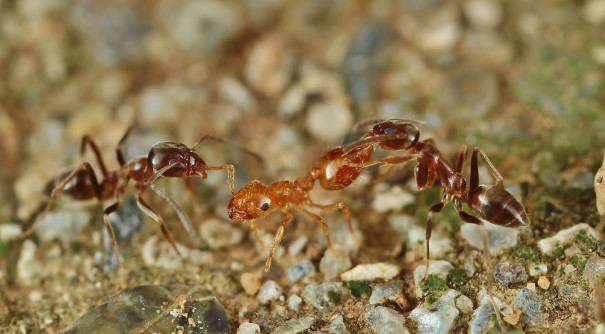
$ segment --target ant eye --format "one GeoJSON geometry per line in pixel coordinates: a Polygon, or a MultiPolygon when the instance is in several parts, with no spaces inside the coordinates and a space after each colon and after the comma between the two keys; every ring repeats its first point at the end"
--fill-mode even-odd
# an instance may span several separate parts
{"type": "Polygon", "coordinates": [[[263,205],[262,203],[261,209],[262,211],[266,211],[268,210],[270,205],[268,204],[270,203],[264,203],[263,205]]]}

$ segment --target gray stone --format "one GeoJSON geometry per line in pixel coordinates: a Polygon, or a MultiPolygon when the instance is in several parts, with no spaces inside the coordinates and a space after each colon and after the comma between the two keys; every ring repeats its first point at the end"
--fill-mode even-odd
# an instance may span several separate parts
{"type": "MultiPolygon", "coordinates": [[[[495,312],[489,296],[485,289],[482,289],[479,294],[479,307],[474,311],[472,319],[470,325],[470,334],[482,334],[491,327],[490,318],[495,312]]],[[[494,301],[499,309],[508,306],[501,302],[497,297],[493,297],[494,301]]]]}
{"type": "Polygon", "coordinates": [[[276,282],[272,280],[268,280],[262,284],[258,292],[257,296],[261,303],[264,304],[268,303],[269,301],[278,299],[281,295],[283,290],[281,286],[276,282]]]}
{"type": "Polygon", "coordinates": [[[327,333],[334,334],[348,334],[349,332],[347,329],[343,319],[342,315],[338,314],[334,314],[330,319],[330,321],[329,325],[323,328],[322,331],[327,333]]]}
{"type": "Polygon", "coordinates": [[[309,259],[304,259],[296,265],[288,269],[287,276],[290,282],[295,282],[301,279],[305,276],[315,274],[315,268],[309,259]]]}
{"type": "Polygon", "coordinates": [[[341,251],[338,246],[335,246],[335,249],[339,255],[338,259],[334,255],[329,249],[326,249],[324,255],[320,261],[319,267],[320,271],[325,275],[325,279],[328,280],[332,279],[336,277],[346,270],[351,268],[352,264],[350,259],[346,251],[341,251]]]}
{"type": "Polygon", "coordinates": [[[522,289],[517,295],[513,302],[513,306],[519,309],[523,312],[522,317],[532,325],[535,326],[541,325],[545,321],[545,316],[541,310],[541,301],[540,297],[533,292],[527,289],[522,289]]]}
{"type": "Polygon", "coordinates": [[[454,320],[458,316],[459,312],[455,305],[455,299],[460,293],[455,290],[449,290],[436,302],[431,305],[426,305],[422,304],[410,313],[410,318],[414,319],[418,324],[418,333],[437,334],[445,334],[449,332],[453,325],[454,320]]]}
{"type": "MultiPolygon", "coordinates": [[[[508,228],[488,223],[484,223],[488,233],[488,248],[491,254],[496,253],[503,249],[515,246],[517,242],[519,231],[518,229],[508,228]]],[[[465,224],[461,226],[461,236],[472,246],[483,251],[483,240],[481,234],[481,230],[480,226],[472,224],[465,224]]]]}
{"type": "Polygon", "coordinates": [[[271,334],[292,334],[299,333],[306,330],[310,328],[310,327],[315,321],[313,317],[304,317],[302,318],[289,320],[282,325],[275,329],[271,334]]]}
{"type": "Polygon", "coordinates": [[[378,306],[373,310],[367,313],[366,317],[371,326],[375,329],[376,332],[382,334],[406,334],[410,332],[404,327],[405,319],[402,315],[391,309],[382,306],[378,306]]]}
{"type": "Polygon", "coordinates": [[[401,292],[403,285],[403,281],[398,281],[394,282],[385,283],[377,284],[371,284],[372,293],[369,299],[370,304],[384,303],[388,301],[393,301],[397,293],[401,292]]]}
{"type": "Polygon", "coordinates": [[[601,258],[597,256],[591,256],[588,260],[585,266],[583,274],[583,278],[587,281],[591,283],[591,286],[595,284],[605,276],[605,259],[601,258]]]}
{"type": "Polygon", "coordinates": [[[510,284],[514,283],[525,282],[528,277],[526,272],[522,265],[513,265],[508,262],[502,262],[495,266],[493,270],[493,276],[497,282],[501,284],[506,287],[510,284]]]}
{"type": "Polygon", "coordinates": [[[330,282],[317,285],[310,285],[306,286],[302,294],[303,299],[307,304],[311,305],[320,310],[326,310],[331,308],[336,305],[341,303],[343,299],[348,298],[348,290],[339,282],[330,282]]]}

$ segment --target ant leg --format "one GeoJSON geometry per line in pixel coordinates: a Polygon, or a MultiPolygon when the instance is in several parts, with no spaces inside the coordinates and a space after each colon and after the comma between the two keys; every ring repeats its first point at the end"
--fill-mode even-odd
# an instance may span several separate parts
{"type": "Polygon", "coordinates": [[[426,242],[426,264],[425,273],[423,279],[424,282],[427,279],[430,262],[430,255],[429,251],[430,247],[429,243],[432,232],[432,217],[434,213],[441,212],[447,202],[441,202],[436,204],[431,207],[428,213],[427,221],[427,225],[425,238],[426,242]]]}
{"type": "MultiPolygon", "coordinates": [[[[300,209],[313,219],[321,224],[324,234],[326,238],[328,247],[335,257],[336,258],[340,257],[339,256],[332,246],[332,245],[329,233],[329,227],[327,224],[325,219],[316,214],[301,206],[296,206],[300,209]]],[[[310,204],[314,206],[316,205],[312,204],[310,204]]]]}
{"type": "Polygon", "coordinates": [[[505,328],[500,315],[499,309],[496,304],[493,298],[493,285],[494,285],[492,276],[493,272],[489,251],[488,242],[488,233],[483,222],[477,218],[463,211],[458,211],[460,218],[465,222],[473,224],[480,226],[481,230],[484,252],[484,256],[486,263],[488,286],[488,293],[493,307],[497,317],[498,322],[501,328],[505,328]]]}
{"type": "Polygon", "coordinates": [[[186,231],[194,243],[195,247],[201,245],[202,241],[195,227],[188,216],[182,208],[165,192],[159,188],[154,184],[150,184],[149,186],[152,190],[166,201],[173,208],[186,231]]]}
{"type": "Polygon", "coordinates": [[[49,198],[42,212],[26,230],[19,235],[15,237],[15,240],[22,240],[31,234],[38,222],[40,222],[46,215],[50,209],[54,200],[58,193],[64,189],[70,182],[76,178],[80,177],[80,173],[86,170],[86,176],[88,176],[96,198],[100,200],[102,195],[101,187],[98,182],[93,168],[88,162],[84,162],[71,172],[57,185],[53,188],[49,196],[49,198]]]}
{"type": "Polygon", "coordinates": [[[495,167],[488,158],[483,151],[476,147],[473,151],[471,163],[471,169],[470,190],[474,189],[478,186],[479,182],[478,169],[477,157],[477,153],[479,153],[482,159],[486,164],[490,170],[490,171],[497,181],[495,185],[499,185],[503,187],[503,179],[502,177],[495,167]]]}
{"type": "Polygon", "coordinates": [[[261,156],[254,152],[242,146],[237,143],[221,138],[209,135],[203,135],[191,148],[191,150],[195,150],[203,141],[209,139],[223,144],[227,144],[241,150],[247,154],[251,155],[253,157],[258,161],[262,163],[263,162],[263,158],[261,156]]]}
{"type": "Polygon", "coordinates": [[[346,158],[343,162],[343,166],[344,165],[357,168],[365,168],[382,163],[385,165],[395,165],[403,163],[417,158],[419,155],[412,154],[407,156],[399,156],[383,158],[364,163],[355,163],[346,161],[346,158]]]}
{"type": "Polygon", "coordinates": [[[197,216],[202,216],[202,213],[201,204],[196,192],[193,178],[187,177],[183,179],[187,190],[193,199],[194,203],[195,212],[197,216]]]}
{"type": "Polygon", "coordinates": [[[121,265],[120,257],[117,246],[117,243],[114,231],[109,220],[109,214],[116,212],[120,208],[122,201],[121,196],[116,197],[116,202],[104,210],[103,218],[106,229],[110,238],[111,243],[114,254],[117,260],[118,266],[119,268],[121,265]]]}
{"type": "Polygon", "coordinates": [[[346,205],[341,202],[325,205],[310,203],[311,206],[319,208],[325,210],[334,210],[341,209],[344,217],[347,221],[349,230],[358,246],[362,245],[361,241],[356,234],[353,228],[351,220],[351,215],[350,211],[346,205]]]}
{"type": "Polygon", "coordinates": [[[159,224],[163,235],[168,241],[178,255],[184,262],[189,262],[180,252],[176,246],[176,244],[170,233],[167,229],[165,224],[163,218],[152,209],[142,198],[144,191],[139,191],[136,197],[137,203],[142,211],[150,217],[159,224]]]}
{"type": "Polygon", "coordinates": [[[265,267],[265,271],[268,272],[270,268],[272,260],[272,257],[277,246],[282,239],[285,227],[293,218],[293,213],[289,210],[288,210],[277,231],[274,237],[268,257],[266,261],[265,267]]]}
{"type": "Polygon", "coordinates": [[[250,223],[250,228],[255,238],[259,243],[261,247],[261,251],[262,249],[263,251],[265,246],[263,241],[260,237],[257,230],[258,229],[258,225],[256,224],[255,220],[251,220],[250,223]]]}
{"type": "Polygon", "coordinates": [[[104,178],[107,178],[108,174],[107,170],[98,147],[90,135],[87,134],[82,137],[80,153],[82,156],[85,152],[86,146],[88,144],[92,150],[97,160],[97,162],[100,168],[104,178]]]}
{"type": "Polygon", "coordinates": [[[233,165],[227,164],[228,165],[220,166],[205,166],[204,169],[207,170],[227,170],[228,172],[228,179],[230,190],[233,196],[234,194],[235,196],[234,177],[234,169],[233,165]]]}
{"type": "Polygon", "coordinates": [[[126,159],[125,159],[122,151],[122,147],[125,142],[131,133],[135,125],[133,122],[127,129],[122,137],[118,143],[116,147],[116,153],[117,159],[120,165],[120,166],[124,166],[126,163],[126,159]]]}
{"type": "Polygon", "coordinates": [[[460,173],[461,173],[462,169],[463,169],[464,163],[466,159],[467,151],[468,147],[466,145],[462,145],[461,150],[459,154],[457,159],[456,164],[455,172],[460,173]]]}

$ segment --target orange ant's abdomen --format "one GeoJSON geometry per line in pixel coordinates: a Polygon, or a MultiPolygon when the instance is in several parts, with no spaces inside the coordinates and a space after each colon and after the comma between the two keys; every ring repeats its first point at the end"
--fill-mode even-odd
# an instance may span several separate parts
{"type": "Polygon", "coordinates": [[[363,164],[370,160],[373,150],[373,146],[362,146],[351,151],[345,154],[342,148],[336,148],[329,151],[321,157],[310,174],[315,174],[322,188],[326,190],[339,190],[348,187],[352,182],[358,178],[365,168],[359,167],[353,167],[345,164],[344,162],[355,164],[363,164]]]}
{"type": "Polygon", "coordinates": [[[485,220],[489,222],[504,227],[515,228],[529,225],[529,220],[525,211],[521,203],[516,200],[510,193],[500,186],[487,186],[481,185],[469,193],[468,204],[472,211],[485,220]]]}

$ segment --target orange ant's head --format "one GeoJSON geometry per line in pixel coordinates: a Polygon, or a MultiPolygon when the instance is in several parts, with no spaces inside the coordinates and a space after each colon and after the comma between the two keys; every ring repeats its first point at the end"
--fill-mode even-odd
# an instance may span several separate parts
{"type": "Polygon", "coordinates": [[[231,219],[246,220],[250,220],[266,216],[274,207],[270,198],[268,195],[269,191],[269,187],[256,180],[243,187],[235,193],[228,206],[228,214],[231,219]]]}
{"type": "Polygon", "coordinates": [[[162,170],[162,176],[167,177],[175,177],[198,176],[205,179],[207,176],[205,168],[207,163],[192,150],[185,145],[180,143],[168,142],[162,142],[153,146],[149,153],[147,161],[149,166],[154,174],[162,170]]]}

